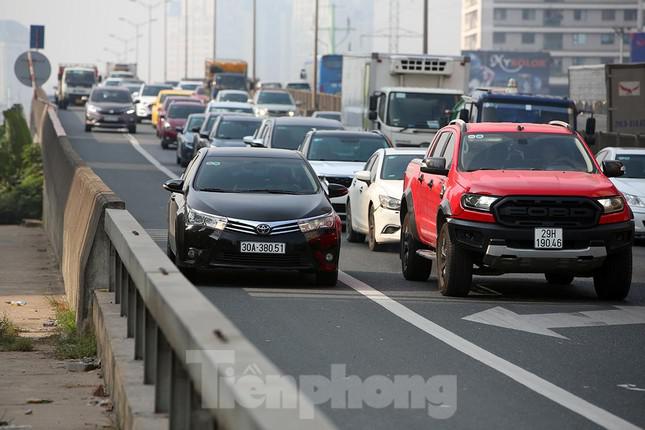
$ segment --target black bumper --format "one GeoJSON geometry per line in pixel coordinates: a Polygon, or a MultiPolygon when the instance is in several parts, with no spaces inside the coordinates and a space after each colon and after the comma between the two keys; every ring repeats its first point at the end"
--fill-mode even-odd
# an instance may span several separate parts
{"type": "Polygon", "coordinates": [[[114,114],[114,115],[98,113],[90,113],[86,115],[85,123],[96,127],[109,128],[127,128],[131,126],[136,125],[136,118],[137,118],[135,114],[114,114]],[[107,121],[105,116],[114,116],[119,117],[115,120],[107,121]]]}
{"type": "Polygon", "coordinates": [[[451,218],[448,220],[451,239],[459,246],[471,252],[477,265],[485,269],[505,273],[525,273],[553,271],[566,271],[581,275],[589,274],[602,265],[606,257],[619,252],[632,245],[634,237],[634,225],[632,221],[620,223],[601,225],[583,229],[563,228],[563,248],[559,250],[542,250],[534,248],[534,228],[511,228],[496,224],[466,221],[451,218]]]}

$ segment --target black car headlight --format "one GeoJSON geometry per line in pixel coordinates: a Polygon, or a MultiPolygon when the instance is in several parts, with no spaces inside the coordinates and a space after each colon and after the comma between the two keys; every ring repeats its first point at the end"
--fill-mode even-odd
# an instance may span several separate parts
{"type": "Polygon", "coordinates": [[[483,212],[490,212],[490,207],[500,198],[493,196],[474,194],[464,194],[461,200],[462,206],[466,209],[483,212]]]}
{"type": "Polygon", "coordinates": [[[603,208],[603,213],[606,214],[621,212],[624,208],[624,199],[620,196],[611,196],[613,197],[601,198],[596,200],[603,208]]]}
{"type": "Polygon", "coordinates": [[[298,222],[300,229],[303,233],[306,233],[322,229],[330,229],[335,227],[336,216],[333,212],[319,217],[302,220],[298,222]]]}
{"type": "Polygon", "coordinates": [[[227,218],[207,213],[200,211],[187,207],[187,227],[205,227],[220,231],[220,232],[224,230],[228,222],[227,218]]]}

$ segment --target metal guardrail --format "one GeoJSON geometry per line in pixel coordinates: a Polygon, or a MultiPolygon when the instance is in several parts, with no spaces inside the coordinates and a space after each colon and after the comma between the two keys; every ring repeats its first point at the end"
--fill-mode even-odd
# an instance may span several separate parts
{"type": "Polygon", "coordinates": [[[104,230],[109,239],[110,269],[109,290],[114,292],[115,303],[120,304],[121,315],[127,318],[127,336],[135,338],[134,359],[144,361],[144,384],[155,384],[155,412],[169,414],[171,429],[269,429],[294,430],[303,428],[324,430],[336,428],[317,409],[313,419],[303,419],[298,412],[305,410],[313,411],[314,407],[289,379],[264,378],[263,393],[279,393],[282,407],[272,407],[266,403],[258,407],[243,407],[246,398],[257,393],[247,384],[231,380],[230,368],[234,375],[244,375],[248,368],[259,369],[263,375],[280,375],[278,369],[263,356],[216,307],[203,296],[178,270],[128,211],[108,208],[105,212],[104,230]]]}

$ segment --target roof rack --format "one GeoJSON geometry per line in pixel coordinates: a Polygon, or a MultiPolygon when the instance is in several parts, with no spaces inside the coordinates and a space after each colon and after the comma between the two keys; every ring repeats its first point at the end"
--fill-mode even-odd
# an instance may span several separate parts
{"type": "Polygon", "coordinates": [[[465,133],[467,130],[467,123],[461,119],[457,118],[458,119],[454,119],[449,122],[449,125],[458,125],[461,129],[462,133],[465,133]]]}
{"type": "Polygon", "coordinates": [[[571,131],[571,128],[568,122],[557,120],[553,120],[548,122],[549,125],[562,127],[567,129],[571,131]]]}

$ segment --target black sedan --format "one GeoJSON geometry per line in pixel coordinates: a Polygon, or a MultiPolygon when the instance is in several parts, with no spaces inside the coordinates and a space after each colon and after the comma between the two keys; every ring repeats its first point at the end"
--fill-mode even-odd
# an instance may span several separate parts
{"type": "Polygon", "coordinates": [[[315,273],[318,285],[335,285],[337,281],[341,233],[341,222],[328,199],[347,194],[346,187],[335,184],[330,185],[327,196],[312,168],[299,152],[286,150],[251,148],[211,148],[200,150],[180,179],[173,179],[164,183],[164,188],[172,193],[168,205],[168,256],[187,274],[199,270],[226,268],[289,270],[315,273]]]}
{"type": "Polygon", "coordinates": [[[127,128],[129,133],[136,134],[136,117],[135,108],[130,93],[127,88],[115,87],[95,87],[90,94],[89,99],[85,106],[85,131],[91,131],[93,127],[110,128],[127,128]]]}

